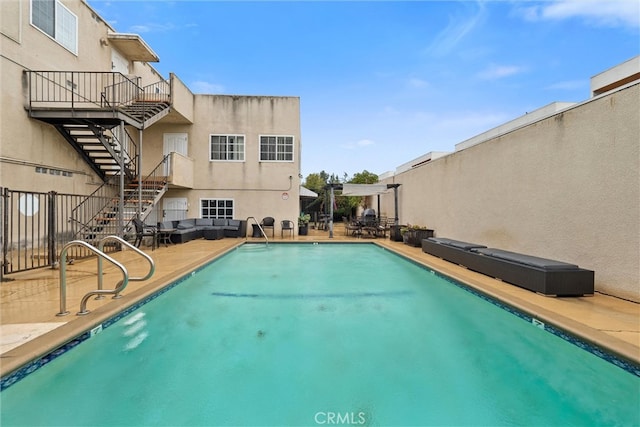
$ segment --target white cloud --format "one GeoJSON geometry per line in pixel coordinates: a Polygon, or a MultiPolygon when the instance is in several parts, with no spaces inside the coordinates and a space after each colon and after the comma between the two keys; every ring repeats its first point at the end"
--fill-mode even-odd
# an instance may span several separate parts
{"type": "Polygon", "coordinates": [[[640,3],[636,0],[556,0],[558,1],[547,2],[541,5],[530,6],[523,8],[521,12],[526,19],[534,21],[543,20],[561,20],[573,18],[581,18],[589,25],[613,27],[621,26],[625,26],[637,28],[640,27],[640,3]]]}
{"type": "Polygon", "coordinates": [[[170,31],[178,28],[172,23],[159,24],[157,23],[149,23],[147,24],[130,26],[129,30],[130,32],[138,34],[154,32],[161,32],[170,31]]]}
{"type": "Polygon", "coordinates": [[[191,83],[190,82],[189,87],[193,93],[200,94],[219,94],[224,92],[224,86],[219,84],[202,81],[195,81],[191,83]]]}
{"type": "Polygon", "coordinates": [[[494,80],[503,78],[507,77],[524,72],[525,68],[520,66],[512,65],[492,65],[487,68],[479,73],[478,72],[478,77],[485,80],[494,80]]]}
{"type": "MultiPolygon", "coordinates": [[[[435,38],[430,44],[426,51],[429,53],[438,56],[445,55],[454,50],[459,43],[482,21],[485,15],[485,10],[483,2],[475,2],[480,7],[472,16],[460,18],[461,17],[449,17],[449,23],[435,38]]],[[[462,5],[466,5],[466,2],[461,2],[462,5]]]]}
{"type": "Polygon", "coordinates": [[[362,147],[372,145],[376,144],[375,143],[374,141],[367,139],[363,139],[356,142],[356,144],[357,146],[362,147]]]}

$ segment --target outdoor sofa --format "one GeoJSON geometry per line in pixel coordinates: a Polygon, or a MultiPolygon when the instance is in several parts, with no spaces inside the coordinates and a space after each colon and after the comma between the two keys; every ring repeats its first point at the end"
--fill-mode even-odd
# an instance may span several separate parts
{"type": "Polygon", "coordinates": [[[192,218],[188,219],[159,222],[158,225],[159,230],[173,230],[170,235],[170,241],[173,243],[184,243],[188,241],[205,237],[206,231],[211,230],[221,230],[224,237],[246,237],[246,220],[222,219],[210,219],[192,218]]]}
{"type": "Polygon", "coordinates": [[[571,296],[592,295],[594,291],[594,271],[580,268],[574,264],[507,251],[499,249],[489,248],[483,245],[442,238],[429,238],[422,240],[422,248],[424,252],[463,266],[469,269],[547,296],[571,296]]]}

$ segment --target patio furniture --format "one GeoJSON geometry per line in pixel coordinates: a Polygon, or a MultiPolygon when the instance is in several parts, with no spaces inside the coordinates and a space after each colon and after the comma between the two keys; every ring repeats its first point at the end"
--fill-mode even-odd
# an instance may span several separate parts
{"type": "Polygon", "coordinates": [[[272,232],[272,237],[274,237],[275,233],[275,219],[272,217],[265,217],[260,224],[260,225],[265,231],[265,235],[266,234],[266,230],[264,229],[271,228],[272,232]]]}
{"type": "Polygon", "coordinates": [[[594,291],[594,271],[583,269],[574,264],[499,249],[489,248],[483,245],[442,238],[430,238],[422,240],[423,252],[440,257],[445,260],[459,264],[469,269],[501,280],[546,296],[573,296],[592,295],[594,291]]]}
{"type": "Polygon", "coordinates": [[[281,223],[281,237],[283,238],[284,233],[285,231],[289,231],[292,239],[294,236],[294,226],[293,221],[287,220],[282,220],[281,223]]]}
{"type": "Polygon", "coordinates": [[[219,240],[224,238],[224,230],[220,228],[213,228],[211,229],[207,229],[203,230],[203,238],[207,240],[219,240]]]}
{"type": "Polygon", "coordinates": [[[217,229],[222,230],[224,237],[246,237],[246,220],[240,220],[221,218],[212,219],[208,218],[191,218],[182,220],[164,221],[157,224],[160,229],[176,229],[170,235],[170,243],[183,243],[204,237],[204,231],[207,230],[217,229]]]}
{"type": "Polygon", "coordinates": [[[139,248],[144,237],[152,237],[152,250],[154,250],[156,246],[157,232],[157,228],[154,226],[148,225],[138,218],[134,218],[132,221],[134,225],[136,232],[136,238],[134,244],[137,248],[139,248]]]}
{"type": "Polygon", "coordinates": [[[348,220],[347,218],[343,216],[343,222],[345,225],[345,235],[348,235],[360,237],[361,233],[361,225],[357,220],[353,221],[348,220]]]}
{"type": "Polygon", "coordinates": [[[165,247],[168,247],[168,244],[171,243],[171,234],[177,230],[174,228],[167,228],[169,229],[162,228],[158,228],[157,231],[157,239],[158,245],[157,243],[158,248],[162,243],[165,247]]]}

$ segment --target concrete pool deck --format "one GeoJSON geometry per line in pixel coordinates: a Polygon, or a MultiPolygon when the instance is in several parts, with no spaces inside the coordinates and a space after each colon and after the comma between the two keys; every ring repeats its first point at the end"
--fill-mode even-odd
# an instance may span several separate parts
{"type": "MultiPolygon", "coordinates": [[[[239,239],[227,238],[220,240],[198,240],[156,249],[145,248],[145,252],[154,259],[156,270],[152,278],[144,282],[131,281],[120,299],[89,300],[87,307],[91,312],[84,316],[77,316],[82,297],[97,285],[95,260],[78,261],[67,267],[67,310],[71,313],[65,316],[55,316],[60,310],[59,270],[41,269],[11,275],[0,286],[0,375],[5,376],[32,360],[46,354],[184,275],[245,242],[260,242],[262,239],[239,239]]],[[[545,297],[469,270],[424,253],[420,249],[382,238],[372,239],[357,239],[345,236],[341,223],[335,225],[333,240],[326,231],[311,230],[308,236],[269,238],[273,242],[342,242],[375,243],[477,289],[542,321],[556,326],[640,365],[640,304],[597,293],[591,297],[561,298],[545,297]]],[[[130,251],[116,253],[114,258],[124,263],[132,276],[144,276],[148,270],[148,262],[130,251]]],[[[120,278],[119,273],[114,267],[105,265],[104,288],[111,289],[120,278]]]]}

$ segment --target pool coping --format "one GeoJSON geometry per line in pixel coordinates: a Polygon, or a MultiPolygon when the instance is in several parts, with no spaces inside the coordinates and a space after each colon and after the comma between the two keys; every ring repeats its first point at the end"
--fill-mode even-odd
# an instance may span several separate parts
{"type": "Polygon", "coordinates": [[[227,254],[246,242],[242,241],[219,251],[214,251],[207,257],[186,266],[180,272],[151,281],[143,286],[128,293],[121,298],[113,300],[108,304],[95,308],[87,315],[78,317],[38,337],[12,349],[2,354],[0,358],[0,377],[1,381],[0,390],[6,389],[5,380],[18,371],[26,368],[42,359],[44,365],[51,360],[46,358],[51,355],[57,356],[60,349],[66,346],[72,347],[90,337],[91,331],[114,318],[119,318],[128,310],[139,305],[147,299],[152,299],[165,292],[185,279],[195,272],[227,254]]]}
{"type": "MultiPolygon", "coordinates": [[[[213,253],[207,257],[184,267],[181,272],[155,280],[111,303],[97,308],[88,315],[76,318],[53,330],[2,354],[0,370],[0,390],[3,390],[92,336],[92,334],[114,323],[121,318],[177,285],[197,271],[205,267],[245,244],[254,244],[251,242],[243,241],[213,253]]],[[[469,277],[464,277],[454,270],[460,266],[437,265],[429,260],[414,256],[382,242],[374,241],[347,242],[343,241],[292,241],[275,243],[278,244],[373,244],[404,258],[443,277],[456,286],[460,286],[482,298],[526,320],[535,318],[534,325],[540,327],[541,323],[546,330],[610,362],[635,375],[640,377],[640,356],[636,347],[630,344],[555,312],[550,311],[498,290],[488,288],[472,276],[479,273],[469,272],[469,277]],[[611,354],[614,360],[607,358],[607,354],[611,354]],[[525,314],[520,316],[516,311],[525,314]],[[587,344],[582,345],[579,340],[587,344]]]]}
{"type": "MultiPolygon", "coordinates": [[[[463,267],[447,262],[451,267],[464,269],[469,277],[463,277],[452,268],[445,267],[414,257],[408,257],[407,254],[390,246],[373,242],[384,248],[435,272],[447,279],[452,279],[471,289],[476,294],[490,298],[492,303],[496,303],[509,311],[516,310],[523,313],[529,318],[542,322],[548,331],[565,339],[574,337],[613,355],[623,359],[636,366],[636,375],[640,375],[640,353],[635,346],[582,323],[524,300],[520,298],[501,291],[497,289],[491,289],[484,285],[478,280],[474,280],[473,275],[479,278],[488,277],[479,273],[473,272],[463,267]],[[549,326],[557,330],[549,330],[549,326]]],[[[438,258],[424,253],[426,257],[438,258]]],[[[510,286],[516,285],[506,284],[510,286]]]]}

